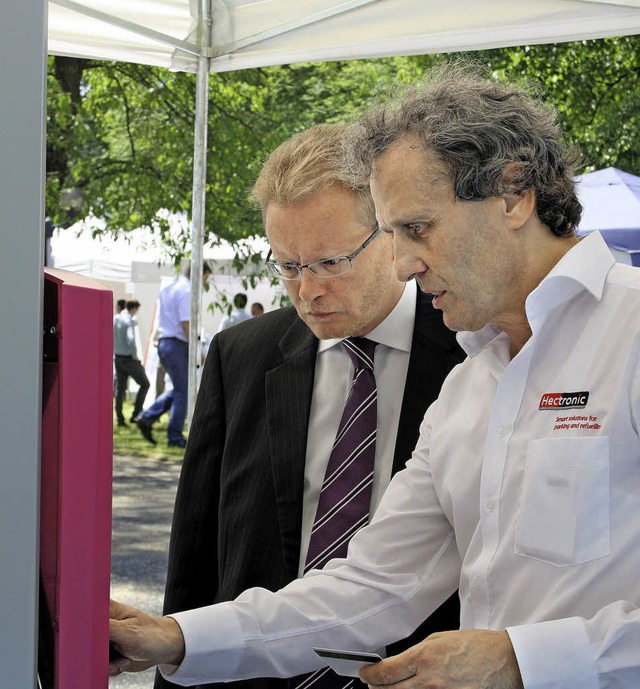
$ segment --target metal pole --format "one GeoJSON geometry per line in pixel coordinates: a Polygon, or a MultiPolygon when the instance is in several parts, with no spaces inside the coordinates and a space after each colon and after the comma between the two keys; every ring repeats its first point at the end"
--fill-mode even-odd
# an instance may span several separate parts
{"type": "Polygon", "coordinates": [[[47,6],[44,0],[25,0],[3,4],[3,29],[0,45],[0,81],[4,94],[0,102],[0,206],[2,213],[0,276],[3,298],[0,304],[0,321],[3,325],[1,349],[0,384],[4,392],[0,406],[0,548],[2,559],[0,574],[0,687],[8,689],[34,689],[37,681],[39,508],[41,414],[44,234],[44,128],[46,109],[46,58],[47,6]]]}
{"type": "Polygon", "coordinates": [[[192,208],[191,294],[191,312],[189,332],[188,416],[188,424],[191,425],[197,392],[197,376],[201,358],[201,345],[200,328],[202,297],[202,272],[205,214],[206,204],[206,174],[209,77],[210,58],[205,56],[209,54],[212,22],[211,0],[202,0],[200,4],[199,35],[200,55],[198,59],[196,90],[192,208]]]}

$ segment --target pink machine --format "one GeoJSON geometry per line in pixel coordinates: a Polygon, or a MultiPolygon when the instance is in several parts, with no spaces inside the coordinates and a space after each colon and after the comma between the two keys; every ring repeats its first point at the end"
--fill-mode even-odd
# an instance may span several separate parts
{"type": "Polygon", "coordinates": [[[38,675],[42,689],[106,689],[108,685],[108,608],[110,581],[111,528],[113,351],[113,304],[111,291],[89,279],[70,272],[46,268],[44,285],[43,404],[42,437],[40,572],[41,578],[38,675]]]}

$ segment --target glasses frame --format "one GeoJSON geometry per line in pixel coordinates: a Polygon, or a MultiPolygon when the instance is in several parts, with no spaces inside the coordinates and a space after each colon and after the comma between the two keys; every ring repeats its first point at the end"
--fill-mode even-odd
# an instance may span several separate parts
{"type": "Polygon", "coordinates": [[[323,279],[328,279],[341,276],[345,274],[351,270],[354,258],[360,254],[382,231],[379,225],[366,240],[353,252],[347,255],[342,255],[324,258],[303,265],[299,265],[294,263],[286,263],[287,267],[296,269],[298,274],[294,277],[287,277],[278,272],[276,266],[284,265],[275,260],[271,260],[272,250],[270,249],[265,261],[265,265],[270,272],[276,277],[280,279],[289,281],[301,279],[303,269],[307,269],[316,277],[323,279]],[[349,269],[335,275],[324,275],[316,273],[313,269],[313,266],[329,261],[346,259],[349,263],[349,269]]]}

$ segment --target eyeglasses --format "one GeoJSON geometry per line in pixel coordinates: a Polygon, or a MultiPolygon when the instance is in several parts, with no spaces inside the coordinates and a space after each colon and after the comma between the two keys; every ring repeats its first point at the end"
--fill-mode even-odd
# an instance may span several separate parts
{"type": "Polygon", "coordinates": [[[363,251],[372,241],[377,236],[381,233],[381,228],[378,227],[363,243],[359,248],[349,255],[337,256],[316,261],[303,265],[288,262],[282,263],[270,259],[272,252],[269,251],[265,264],[268,270],[275,276],[283,280],[296,280],[301,278],[302,270],[306,268],[317,277],[324,278],[330,278],[339,276],[349,271],[352,266],[353,259],[363,251]]]}

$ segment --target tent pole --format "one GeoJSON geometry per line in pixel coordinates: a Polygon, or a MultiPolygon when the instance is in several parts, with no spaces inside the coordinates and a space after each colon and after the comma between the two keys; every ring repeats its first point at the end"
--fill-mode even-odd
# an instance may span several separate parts
{"type": "Polygon", "coordinates": [[[2,324],[2,388],[4,392],[0,406],[0,550],[3,559],[0,571],[0,687],[8,689],[34,689],[37,680],[38,638],[38,591],[39,513],[43,316],[44,177],[47,65],[46,59],[47,7],[44,0],[24,0],[3,5],[3,39],[0,43],[0,79],[4,95],[0,104],[0,149],[2,232],[4,250],[0,256],[0,281],[3,297],[0,314],[2,324]]]}
{"type": "Polygon", "coordinates": [[[197,392],[197,381],[201,358],[201,339],[200,328],[202,297],[202,273],[206,196],[208,103],[210,58],[203,56],[209,53],[211,38],[212,16],[210,0],[201,0],[200,6],[199,37],[200,55],[198,60],[196,91],[194,147],[192,204],[191,297],[191,312],[189,332],[188,412],[188,423],[190,428],[197,392]]]}

